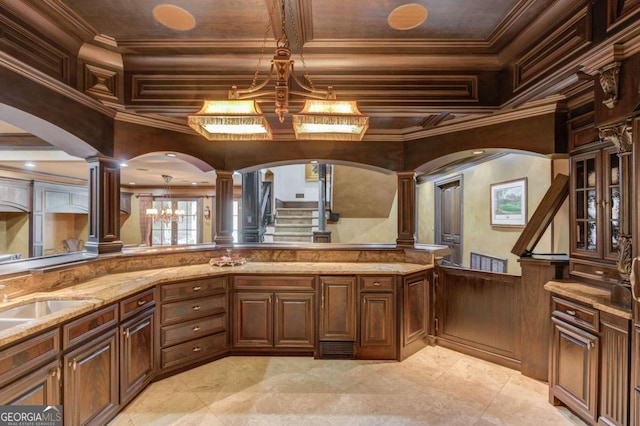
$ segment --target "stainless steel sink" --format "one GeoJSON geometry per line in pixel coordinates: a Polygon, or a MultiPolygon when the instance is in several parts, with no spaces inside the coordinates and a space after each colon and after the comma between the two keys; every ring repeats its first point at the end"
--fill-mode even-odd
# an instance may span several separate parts
{"type": "Polygon", "coordinates": [[[29,319],[17,318],[3,318],[1,319],[0,320],[0,332],[11,328],[29,321],[29,319]]]}
{"type": "MultiPolygon", "coordinates": [[[[11,322],[4,320],[31,320],[66,309],[74,307],[81,306],[90,302],[86,300],[40,300],[17,306],[4,310],[0,311],[0,319],[7,323],[6,329],[11,322]]],[[[5,324],[0,324],[0,331],[1,327],[5,324]]]]}

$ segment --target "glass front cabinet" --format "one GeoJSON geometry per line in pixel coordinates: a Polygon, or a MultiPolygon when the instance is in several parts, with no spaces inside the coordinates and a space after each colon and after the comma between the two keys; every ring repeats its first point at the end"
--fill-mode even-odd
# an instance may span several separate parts
{"type": "Polygon", "coordinates": [[[589,280],[614,283],[620,279],[615,263],[618,258],[618,242],[620,227],[621,189],[620,160],[616,147],[610,144],[598,144],[597,148],[571,156],[570,162],[571,190],[571,274],[589,280]]]}

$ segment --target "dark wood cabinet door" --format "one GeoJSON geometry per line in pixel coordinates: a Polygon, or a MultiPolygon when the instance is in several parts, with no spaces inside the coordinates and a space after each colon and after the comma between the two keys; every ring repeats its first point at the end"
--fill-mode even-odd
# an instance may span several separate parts
{"type": "Polygon", "coordinates": [[[629,402],[630,362],[630,320],[618,317],[606,312],[601,312],[600,333],[601,342],[599,417],[599,422],[604,424],[629,425],[629,402]]]}
{"type": "Polygon", "coordinates": [[[407,277],[404,279],[403,292],[403,310],[404,340],[403,345],[406,346],[415,341],[426,338],[427,334],[427,324],[429,303],[428,294],[428,282],[424,274],[416,277],[407,277]]]}
{"type": "Polygon", "coordinates": [[[149,383],[153,376],[155,370],[154,347],[154,309],[143,314],[120,326],[121,349],[120,370],[120,385],[121,399],[120,401],[123,405],[140,392],[149,383]]]}
{"type": "Polygon", "coordinates": [[[356,281],[355,277],[347,276],[320,277],[321,291],[320,323],[319,340],[348,341],[355,341],[356,335],[356,308],[355,304],[356,286],[356,281]]]}
{"type": "Polygon", "coordinates": [[[0,405],[60,405],[60,377],[61,373],[59,360],[55,360],[5,387],[0,390],[0,405]]]}
{"type": "Polygon", "coordinates": [[[64,368],[64,426],[72,426],[90,424],[104,424],[119,410],[118,355],[118,340],[114,329],[102,339],[89,342],[63,356],[64,368]]]}
{"type": "Polygon", "coordinates": [[[395,322],[394,293],[362,293],[360,296],[360,334],[358,354],[362,357],[384,359],[393,359],[396,355],[395,322]]]}
{"type": "Polygon", "coordinates": [[[553,326],[553,331],[551,357],[551,368],[549,380],[550,395],[561,401],[582,416],[596,422],[597,418],[598,388],[599,337],[570,325],[556,318],[552,318],[553,326]]]}
{"type": "Polygon", "coordinates": [[[275,325],[274,346],[279,347],[313,348],[315,340],[314,329],[315,331],[314,298],[314,293],[275,293],[275,304],[274,321],[275,325]]]}
{"type": "Polygon", "coordinates": [[[233,345],[236,347],[273,347],[273,293],[269,292],[262,293],[234,293],[233,330],[233,345]]]}

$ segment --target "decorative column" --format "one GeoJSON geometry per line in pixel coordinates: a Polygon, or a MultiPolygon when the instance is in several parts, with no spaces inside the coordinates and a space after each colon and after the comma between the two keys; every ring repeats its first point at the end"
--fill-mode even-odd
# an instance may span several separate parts
{"type": "Polygon", "coordinates": [[[326,164],[320,163],[318,166],[318,230],[313,232],[313,242],[322,243],[331,243],[331,232],[326,232],[326,180],[327,168],[326,164]]]}
{"type": "Polygon", "coordinates": [[[632,124],[628,121],[609,127],[599,128],[600,140],[612,142],[616,146],[620,162],[619,178],[620,189],[619,227],[617,267],[620,277],[619,283],[612,288],[612,302],[626,306],[631,306],[630,276],[632,263],[632,227],[631,223],[632,215],[632,155],[633,151],[632,136],[632,124]]]}
{"type": "Polygon", "coordinates": [[[396,242],[397,247],[413,247],[415,243],[416,219],[415,210],[416,212],[416,181],[414,172],[397,172],[398,182],[398,236],[396,242]]]}
{"type": "Polygon", "coordinates": [[[89,166],[89,220],[88,241],[84,244],[87,252],[99,254],[121,252],[123,244],[120,240],[120,172],[119,163],[115,159],[102,157],[92,157],[87,159],[89,166]]]}
{"type": "Polygon", "coordinates": [[[214,240],[217,246],[233,246],[233,172],[227,171],[220,171],[216,170],[216,216],[215,220],[216,228],[216,234],[214,240]]]}
{"type": "Polygon", "coordinates": [[[262,241],[262,221],[260,209],[260,172],[254,171],[252,172],[243,173],[242,178],[242,221],[241,242],[246,243],[258,243],[262,241]]]}

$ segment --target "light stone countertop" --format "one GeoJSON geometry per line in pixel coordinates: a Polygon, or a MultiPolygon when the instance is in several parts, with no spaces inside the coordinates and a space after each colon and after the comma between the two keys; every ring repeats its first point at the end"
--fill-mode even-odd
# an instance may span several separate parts
{"type": "Polygon", "coordinates": [[[545,290],[571,299],[585,303],[600,311],[607,312],[625,319],[632,319],[632,312],[616,306],[611,303],[610,292],[606,290],[578,282],[570,281],[549,281],[544,286],[545,290]]]}
{"type": "Polygon", "coordinates": [[[8,302],[0,303],[0,311],[37,300],[66,299],[86,299],[86,304],[62,310],[28,322],[0,331],[0,347],[56,325],[159,284],[188,279],[195,279],[232,274],[323,275],[406,275],[431,269],[433,265],[406,263],[327,262],[250,262],[244,265],[219,267],[202,264],[136,271],[105,275],[59,290],[48,292],[38,292],[15,298],[8,302]]]}

